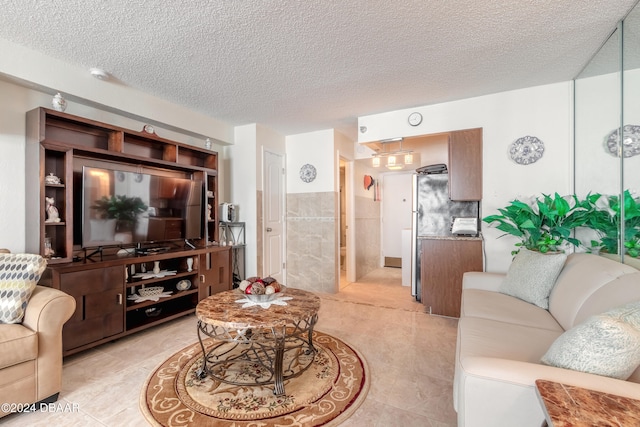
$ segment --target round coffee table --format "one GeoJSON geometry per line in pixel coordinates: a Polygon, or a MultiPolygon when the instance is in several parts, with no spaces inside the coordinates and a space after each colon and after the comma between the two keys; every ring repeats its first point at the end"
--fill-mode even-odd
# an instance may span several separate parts
{"type": "Polygon", "coordinates": [[[227,291],[215,294],[199,302],[196,309],[198,337],[203,353],[203,365],[196,373],[201,377],[208,375],[216,380],[235,385],[255,385],[274,384],[274,395],[284,395],[284,381],[299,375],[307,369],[313,361],[316,351],[313,345],[312,336],[314,326],[317,321],[320,304],[320,298],[312,293],[297,289],[287,288],[284,292],[278,294],[278,298],[291,297],[281,305],[272,303],[268,308],[236,302],[246,297],[237,290],[227,291]],[[207,350],[203,341],[203,336],[214,339],[213,345],[207,350]],[[237,375],[227,375],[233,370],[237,375]]]}

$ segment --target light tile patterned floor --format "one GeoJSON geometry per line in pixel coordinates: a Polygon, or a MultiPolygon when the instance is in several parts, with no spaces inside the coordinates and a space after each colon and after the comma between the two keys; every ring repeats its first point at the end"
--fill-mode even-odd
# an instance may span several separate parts
{"type": "MultiPolygon", "coordinates": [[[[456,425],[455,413],[452,407],[452,386],[457,320],[433,316],[425,313],[422,305],[413,301],[408,287],[401,286],[400,269],[382,268],[366,276],[358,282],[344,285],[338,295],[320,294],[322,302],[317,329],[341,338],[359,351],[368,362],[371,373],[371,388],[365,401],[352,417],[343,423],[343,427],[400,426],[443,427],[456,425]]],[[[63,388],[59,403],[79,410],[71,413],[62,412],[18,414],[0,419],[2,426],[137,426],[147,425],[138,407],[139,397],[144,381],[153,369],[172,354],[196,340],[195,316],[188,316],[165,325],[154,328],[65,359],[63,377],[63,388]]]]}

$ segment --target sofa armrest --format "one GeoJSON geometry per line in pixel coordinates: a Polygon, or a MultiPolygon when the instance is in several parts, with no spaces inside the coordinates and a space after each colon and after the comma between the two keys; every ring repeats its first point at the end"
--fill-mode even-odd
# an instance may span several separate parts
{"type": "Polygon", "coordinates": [[[36,286],[25,310],[23,325],[36,332],[47,335],[59,333],[63,325],[71,316],[75,310],[75,299],[69,295],[59,290],[53,288],[41,286],[36,286]]]}
{"type": "Polygon", "coordinates": [[[623,380],[540,364],[496,358],[482,357],[467,357],[462,362],[464,374],[492,381],[498,381],[506,384],[521,385],[535,388],[535,380],[543,379],[598,391],[632,398],[640,400],[640,384],[623,380]]]}
{"type": "Polygon", "coordinates": [[[26,307],[22,325],[38,333],[38,356],[36,360],[36,401],[42,400],[60,392],[62,381],[62,328],[64,324],[72,315],[76,307],[75,299],[62,291],[52,288],[37,285],[26,307]]]}
{"type": "Polygon", "coordinates": [[[500,285],[506,276],[506,274],[500,273],[478,272],[466,272],[463,274],[462,289],[476,289],[492,291],[498,291],[500,285]]]}
{"type": "Polygon", "coordinates": [[[640,400],[640,384],[606,377],[538,364],[497,358],[481,357],[465,357],[458,369],[458,424],[467,427],[491,427],[497,425],[517,425],[521,427],[539,427],[544,419],[544,413],[535,391],[535,379],[543,379],[640,400]]]}

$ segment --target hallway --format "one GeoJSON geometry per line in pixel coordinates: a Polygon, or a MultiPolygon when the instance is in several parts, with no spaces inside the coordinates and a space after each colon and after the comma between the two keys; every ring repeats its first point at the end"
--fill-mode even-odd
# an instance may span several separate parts
{"type": "Polygon", "coordinates": [[[343,269],[341,271],[340,290],[338,294],[322,294],[323,299],[334,299],[338,301],[353,302],[380,307],[412,311],[425,312],[425,307],[411,296],[411,286],[402,286],[401,269],[390,267],[382,267],[366,275],[356,282],[347,282],[343,269]]]}

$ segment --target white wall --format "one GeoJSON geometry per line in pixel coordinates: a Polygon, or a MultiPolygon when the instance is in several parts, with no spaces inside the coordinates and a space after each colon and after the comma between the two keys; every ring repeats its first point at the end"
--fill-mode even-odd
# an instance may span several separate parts
{"type": "MultiPolygon", "coordinates": [[[[60,91],[66,99],[76,104],[82,103],[100,110],[115,112],[120,115],[150,123],[205,139],[209,137],[223,143],[233,143],[233,127],[221,121],[132,88],[114,78],[106,81],[99,80],[91,76],[88,69],[68,64],[39,52],[18,45],[0,38],[0,78],[18,81],[25,86],[46,93],[51,97],[60,91]]],[[[39,106],[51,107],[50,98],[39,106]]]]}
{"type": "Polygon", "coordinates": [[[287,168],[287,193],[306,193],[335,191],[335,168],[334,141],[334,129],[329,129],[313,132],[286,136],[287,168]],[[299,174],[301,167],[306,164],[310,164],[315,167],[317,174],[315,181],[308,183],[301,180],[299,174]]]}
{"type": "MultiPolygon", "coordinates": [[[[561,194],[570,194],[572,187],[572,96],[571,81],[547,85],[435,105],[395,111],[374,115],[359,117],[358,126],[367,128],[366,133],[359,133],[359,142],[368,142],[400,136],[411,136],[474,128],[483,128],[483,189],[482,216],[492,214],[515,198],[557,192],[561,194]],[[521,166],[511,161],[508,156],[509,144],[525,135],[537,136],[545,143],[545,152],[543,158],[533,165],[521,166]],[[414,111],[422,113],[424,120],[419,127],[411,127],[407,122],[407,116],[414,111]]],[[[509,237],[497,239],[502,233],[483,224],[483,231],[486,248],[486,271],[506,271],[511,261],[510,252],[515,241],[509,237]]]]}

